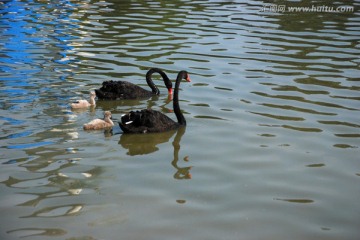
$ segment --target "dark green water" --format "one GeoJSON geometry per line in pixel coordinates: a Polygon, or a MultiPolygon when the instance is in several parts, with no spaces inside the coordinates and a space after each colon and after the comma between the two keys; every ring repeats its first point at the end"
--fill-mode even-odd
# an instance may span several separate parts
{"type": "MultiPolygon", "coordinates": [[[[313,12],[280,12],[262,11],[271,1],[35,1],[18,1],[0,2],[0,212],[0,239],[129,239],[266,240],[309,239],[358,240],[360,235],[360,163],[359,159],[360,135],[360,28],[359,1],[339,1],[328,6],[353,6],[353,11],[345,13],[313,12]],[[81,126],[109,109],[115,118],[128,111],[151,107],[175,119],[165,89],[159,80],[161,95],[150,99],[135,101],[98,101],[96,108],[72,112],[68,104],[74,100],[87,97],[89,91],[99,87],[104,80],[127,80],[146,88],[145,73],[151,67],[161,67],[174,79],[177,72],[183,69],[189,71],[192,83],[181,83],[180,104],[188,124],[184,130],[148,135],[123,135],[117,124],[110,133],[102,131],[84,132],[81,126]]],[[[282,2],[278,5],[295,6],[329,5],[328,1],[282,2]]]]}

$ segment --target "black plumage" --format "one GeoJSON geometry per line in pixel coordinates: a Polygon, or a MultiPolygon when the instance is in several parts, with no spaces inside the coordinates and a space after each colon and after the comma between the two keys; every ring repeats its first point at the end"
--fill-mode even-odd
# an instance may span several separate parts
{"type": "Polygon", "coordinates": [[[160,74],[170,95],[172,92],[172,84],[170,80],[166,74],[161,69],[157,68],[151,68],[146,75],[146,81],[151,89],[151,91],[144,89],[141,87],[127,81],[104,81],[101,88],[95,90],[96,96],[100,99],[112,100],[121,99],[130,99],[145,98],[160,94],[158,87],[154,83],[151,77],[153,73],[158,73],[160,74]]]}
{"type": "Polygon", "coordinates": [[[178,121],[176,122],[161,112],[149,109],[145,109],[140,111],[132,111],[128,113],[123,115],[119,124],[124,133],[143,133],[162,132],[171,130],[176,129],[180,126],[186,126],[186,121],[180,109],[179,102],[178,94],[180,82],[183,79],[190,81],[187,71],[181,71],[178,75],[176,80],[174,93],[173,104],[173,109],[178,121]]]}

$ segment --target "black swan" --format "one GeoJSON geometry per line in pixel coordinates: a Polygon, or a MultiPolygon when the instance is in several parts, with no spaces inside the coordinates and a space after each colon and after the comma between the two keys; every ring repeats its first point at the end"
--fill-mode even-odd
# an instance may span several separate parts
{"type": "Polygon", "coordinates": [[[180,71],[178,75],[176,80],[174,93],[173,104],[173,108],[178,121],[178,122],[173,121],[172,119],[162,113],[161,112],[149,109],[145,109],[140,111],[132,111],[122,116],[119,124],[124,133],[141,133],[162,132],[170,130],[176,129],[181,126],[186,126],[186,121],[180,109],[178,96],[179,86],[182,79],[186,79],[189,83],[191,81],[187,72],[185,71],[180,71]]]}
{"type": "Polygon", "coordinates": [[[136,85],[126,81],[104,81],[100,89],[95,90],[96,96],[100,99],[114,100],[119,99],[133,99],[150,97],[154,95],[159,95],[160,93],[159,89],[154,83],[151,77],[153,73],[159,73],[163,79],[165,85],[168,90],[169,94],[172,94],[172,83],[166,74],[161,69],[157,68],[151,68],[146,75],[146,81],[151,89],[151,91],[146,90],[136,85]]]}

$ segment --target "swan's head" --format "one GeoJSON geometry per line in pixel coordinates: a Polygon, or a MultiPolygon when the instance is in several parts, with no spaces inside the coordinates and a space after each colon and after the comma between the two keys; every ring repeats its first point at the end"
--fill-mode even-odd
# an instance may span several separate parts
{"type": "Polygon", "coordinates": [[[112,115],[110,111],[105,111],[104,114],[104,119],[107,119],[105,118],[110,119],[111,119],[112,115]]]}
{"type": "Polygon", "coordinates": [[[95,97],[96,95],[97,94],[93,91],[90,92],[90,97],[95,97]]]}
{"type": "Polygon", "coordinates": [[[184,78],[187,82],[191,82],[191,80],[188,73],[186,72],[185,78],[184,78]]]}
{"type": "MultiPolygon", "coordinates": [[[[185,79],[187,82],[191,82],[191,80],[188,73],[186,73],[188,72],[183,70],[179,72],[180,75],[181,73],[183,78],[181,79],[185,79]]],[[[166,87],[168,88],[168,94],[171,95],[173,94],[173,89],[171,85],[166,87]]],[[[178,76],[179,78],[179,75],[178,76]]]]}
{"type": "Polygon", "coordinates": [[[187,82],[191,82],[190,76],[189,75],[187,71],[183,70],[179,72],[178,77],[178,78],[181,77],[181,78],[186,80],[187,82]]]}

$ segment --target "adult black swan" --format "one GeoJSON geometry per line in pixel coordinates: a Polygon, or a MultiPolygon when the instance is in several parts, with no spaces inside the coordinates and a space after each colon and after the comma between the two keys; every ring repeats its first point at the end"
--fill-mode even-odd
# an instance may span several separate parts
{"type": "Polygon", "coordinates": [[[104,81],[100,89],[95,90],[96,96],[100,99],[114,100],[119,99],[130,99],[145,98],[160,94],[158,87],[154,83],[151,77],[153,73],[159,73],[162,77],[169,94],[172,94],[172,83],[166,74],[161,69],[157,68],[151,68],[146,75],[146,81],[151,89],[151,91],[146,90],[136,85],[126,81],[104,81]]]}
{"type": "Polygon", "coordinates": [[[173,102],[173,106],[174,112],[177,118],[178,122],[173,121],[172,119],[162,113],[161,112],[149,109],[145,109],[140,111],[132,111],[122,116],[119,124],[124,133],[141,133],[162,132],[171,130],[179,128],[181,126],[186,126],[186,121],[180,109],[179,102],[178,91],[179,93],[179,86],[182,79],[184,79],[190,83],[190,77],[186,71],[180,71],[177,76],[175,86],[173,102]]]}

